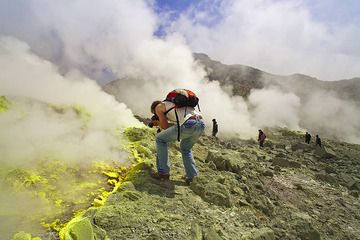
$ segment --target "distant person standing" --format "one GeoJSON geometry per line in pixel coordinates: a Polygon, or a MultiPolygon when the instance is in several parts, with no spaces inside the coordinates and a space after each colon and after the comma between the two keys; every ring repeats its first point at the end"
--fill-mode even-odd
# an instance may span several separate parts
{"type": "Polygon", "coordinates": [[[321,149],[322,146],[320,137],[317,135],[316,136],[316,146],[319,146],[321,149]]]}
{"type": "Polygon", "coordinates": [[[305,137],[305,143],[310,144],[311,136],[308,132],[306,132],[305,137]]]}
{"type": "Polygon", "coordinates": [[[218,132],[218,125],[216,121],[216,119],[212,119],[213,125],[212,132],[212,136],[215,137],[216,137],[216,135],[218,132]]]}
{"type": "Polygon", "coordinates": [[[264,132],[260,129],[257,131],[259,132],[258,136],[259,146],[260,148],[263,147],[265,146],[263,145],[266,138],[266,136],[264,132]]]}

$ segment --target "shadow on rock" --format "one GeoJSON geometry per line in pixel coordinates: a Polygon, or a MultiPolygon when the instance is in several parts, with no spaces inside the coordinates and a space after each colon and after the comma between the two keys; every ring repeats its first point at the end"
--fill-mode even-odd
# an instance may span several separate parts
{"type": "MultiPolygon", "coordinates": [[[[124,181],[121,185],[118,190],[119,191],[125,190],[124,188],[128,188],[131,184],[134,191],[145,192],[152,195],[157,195],[161,197],[174,198],[176,193],[175,192],[175,185],[185,186],[185,182],[178,180],[158,180],[151,177],[150,174],[152,170],[152,165],[148,163],[142,162],[144,163],[140,163],[131,169],[125,177],[124,181]]],[[[125,191],[130,191],[128,189],[125,191]]]]}

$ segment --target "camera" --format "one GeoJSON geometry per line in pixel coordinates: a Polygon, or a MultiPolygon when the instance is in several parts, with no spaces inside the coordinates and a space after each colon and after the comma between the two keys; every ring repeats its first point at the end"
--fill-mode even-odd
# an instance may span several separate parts
{"type": "Polygon", "coordinates": [[[151,121],[148,125],[151,129],[154,125],[153,121],[155,121],[159,120],[158,116],[155,114],[151,117],[151,121]]]}
{"type": "Polygon", "coordinates": [[[153,121],[159,120],[159,118],[155,113],[151,118],[152,122],[153,121]]]}

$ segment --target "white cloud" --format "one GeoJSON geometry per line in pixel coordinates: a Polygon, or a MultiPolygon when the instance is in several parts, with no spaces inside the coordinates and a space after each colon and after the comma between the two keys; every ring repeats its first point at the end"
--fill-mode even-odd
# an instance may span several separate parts
{"type": "Polygon", "coordinates": [[[28,43],[35,53],[55,63],[65,70],[76,67],[93,76],[100,78],[104,68],[112,69],[116,75],[121,75],[127,72],[126,67],[132,64],[135,59],[132,54],[142,42],[148,40],[152,35],[156,26],[156,17],[147,4],[143,0],[125,1],[110,0],[95,4],[85,0],[43,1],[32,0],[26,1],[16,1],[6,0],[0,2],[0,22],[5,23],[0,26],[0,34],[9,35],[16,37],[28,43]]]}
{"type": "Polygon", "coordinates": [[[253,90],[249,97],[249,103],[251,107],[251,111],[252,123],[257,126],[264,127],[287,127],[293,129],[299,129],[299,123],[300,119],[298,115],[300,108],[300,99],[295,94],[291,93],[285,93],[275,88],[269,88],[271,89],[253,90]]]}
{"type": "Polygon", "coordinates": [[[326,134],[328,136],[359,144],[360,142],[360,110],[357,104],[351,101],[346,101],[338,97],[334,92],[324,91],[320,92],[314,92],[304,103],[302,107],[302,120],[303,124],[309,126],[309,129],[326,134]]]}
{"type": "MultiPolygon", "coordinates": [[[[352,22],[339,23],[335,22],[324,22],[318,21],[305,1],[282,1],[260,0],[251,1],[243,0],[236,1],[221,1],[218,11],[223,17],[221,21],[216,24],[204,24],[192,14],[197,11],[196,7],[183,14],[173,25],[172,30],[183,34],[191,47],[194,51],[207,53],[212,57],[225,63],[234,64],[238,63],[255,67],[272,73],[285,75],[296,73],[301,73],[313,76],[323,80],[332,80],[356,77],[360,77],[360,61],[359,44],[360,24],[352,22]]],[[[212,10],[205,11],[202,4],[202,18],[211,18],[212,10]]]]}
{"type": "Polygon", "coordinates": [[[68,76],[63,76],[58,73],[56,67],[49,62],[38,57],[31,52],[28,45],[13,38],[0,38],[0,64],[2,68],[0,76],[0,96],[7,96],[12,103],[8,110],[0,114],[0,151],[2,155],[1,162],[25,163],[49,155],[54,155],[65,160],[79,161],[90,160],[121,160],[125,162],[127,159],[122,157],[119,148],[121,139],[115,136],[121,136],[124,127],[140,125],[125,104],[116,102],[113,96],[104,93],[95,81],[88,79],[77,72],[69,72],[68,76]],[[50,107],[62,108],[63,114],[59,114],[50,107]],[[75,112],[74,107],[80,111],[84,110],[85,117],[75,112]],[[86,113],[92,114],[87,119],[86,113]]]}

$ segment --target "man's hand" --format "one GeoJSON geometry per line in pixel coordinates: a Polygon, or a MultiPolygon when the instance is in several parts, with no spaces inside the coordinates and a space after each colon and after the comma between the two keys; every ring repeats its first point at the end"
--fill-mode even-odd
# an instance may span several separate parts
{"type": "Polygon", "coordinates": [[[153,121],[152,122],[153,126],[159,126],[159,120],[155,120],[153,121]]]}
{"type": "Polygon", "coordinates": [[[155,126],[159,126],[159,121],[158,120],[154,120],[150,122],[149,121],[148,126],[151,128],[155,126]]]}

